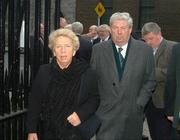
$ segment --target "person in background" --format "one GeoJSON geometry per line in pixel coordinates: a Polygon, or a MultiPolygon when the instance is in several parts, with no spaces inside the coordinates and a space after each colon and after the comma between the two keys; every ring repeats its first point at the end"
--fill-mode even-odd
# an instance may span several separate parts
{"type": "Polygon", "coordinates": [[[101,40],[100,41],[100,42],[109,40],[111,37],[110,32],[110,28],[107,24],[103,24],[99,26],[98,29],[98,35],[101,40]]]}
{"type": "MultiPolygon", "coordinates": [[[[31,92],[29,97],[27,119],[27,126],[28,140],[36,140],[40,139],[45,140],[87,140],[83,135],[78,127],[80,127],[92,116],[93,116],[99,104],[99,97],[97,84],[97,80],[95,71],[90,68],[89,64],[82,61],[77,60],[74,56],[79,47],[79,42],[77,37],[71,30],[67,29],[59,29],[52,32],[49,37],[49,47],[52,51],[54,57],[51,63],[42,65],[41,66],[37,75],[33,83],[31,92]],[[42,123],[41,128],[43,129],[38,130],[38,123],[42,123]],[[41,138],[38,137],[41,136],[41,138]]],[[[87,125],[91,126],[91,123],[87,124],[87,125]]],[[[97,119],[96,116],[93,120],[97,119]]]]}
{"type": "Polygon", "coordinates": [[[40,53],[39,51],[40,57],[40,65],[44,63],[43,61],[44,59],[44,25],[42,22],[40,25],[40,30],[39,43],[40,51],[39,49],[40,53]]]}
{"type": "Polygon", "coordinates": [[[86,60],[89,64],[90,61],[92,49],[92,43],[88,40],[86,39],[82,36],[81,35],[83,32],[83,24],[80,22],[73,22],[72,25],[72,31],[78,36],[80,44],[80,47],[76,53],[75,57],[78,59],[82,60],[86,60]]]}
{"type": "Polygon", "coordinates": [[[177,42],[167,40],[162,36],[161,29],[157,23],[153,22],[149,22],[144,24],[141,31],[142,35],[142,37],[147,44],[152,47],[154,55],[155,64],[156,76],[156,81],[157,83],[156,88],[152,96],[152,98],[149,102],[145,111],[146,116],[152,140],[172,140],[172,138],[174,134],[174,130],[172,127],[170,122],[166,119],[165,114],[164,95],[166,79],[167,70],[169,63],[170,60],[172,47],[177,42]]]}
{"type": "Polygon", "coordinates": [[[63,28],[68,24],[65,18],[64,17],[60,17],[60,26],[59,24],[60,28],[63,28]]]}
{"type": "Polygon", "coordinates": [[[102,123],[100,128],[96,136],[96,140],[141,140],[142,138],[144,107],[150,98],[155,87],[155,73],[153,53],[151,48],[147,46],[144,42],[137,40],[131,37],[131,33],[133,25],[133,20],[128,12],[118,12],[113,14],[110,18],[111,39],[94,45],[92,50],[91,65],[94,70],[96,70],[98,78],[98,85],[100,97],[100,105],[96,113],[102,123]]]}
{"type": "MultiPolygon", "coordinates": [[[[167,119],[172,122],[172,126],[177,130],[180,132],[180,97],[180,45],[179,43],[174,46],[173,46],[171,59],[170,62],[167,73],[167,78],[165,94],[165,106],[167,119]]],[[[179,137],[180,139],[180,136],[178,136],[179,137]]]]}
{"type": "MultiPolygon", "coordinates": [[[[44,64],[44,25],[45,24],[41,23],[39,25],[39,30],[37,38],[35,38],[35,36],[34,35],[30,35],[30,55],[31,67],[33,67],[34,71],[38,72],[36,71],[38,70],[40,65],[44,64]]],[[[35,74],[36,76],[36,73],[35,74]]]]}
{"type": "Polygon", "coordinates": [[[100,42],[100,38],[98,36],[98,27],[95,25],[91,25],[89,28],[89,32],[87,34],[83,35],[84,37],[89,38],[93,45],[100,42]]]}

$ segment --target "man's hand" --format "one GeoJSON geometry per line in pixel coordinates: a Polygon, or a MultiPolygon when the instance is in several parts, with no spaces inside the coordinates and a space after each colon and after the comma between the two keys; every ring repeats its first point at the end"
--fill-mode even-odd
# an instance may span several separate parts
{"type": "Polygon", "coordinates": [[[69,115],[67,119],[70,124],[74,126],[78,126],[81,122],[81,121],[79,117],[76,112],[73,112],[70,116],[69,115]]]}
{"type": "Polygon", "coordinates": [[[28,140],[38,140],[37,133],[29,133],[28,136],[28,140]]]}

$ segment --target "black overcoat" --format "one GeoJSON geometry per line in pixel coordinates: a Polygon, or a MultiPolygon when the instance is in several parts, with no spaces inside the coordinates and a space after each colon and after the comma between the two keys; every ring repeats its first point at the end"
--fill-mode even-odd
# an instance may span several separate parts
{"type": "MultiPolygon", "coordinates": [[[[52,76],[50,69],[51,69],[51,64],[45,64],[41,66],[36,77],[33,83],[31,92],[29,97],[29,101],[27,119],[27,133],[38,133],[38,125],[40,121],[40,115],[42,111],[42,104],[44,96],[45,96],[48,85],[52,76]]],[[[93,115],[97,108],[99,104],[99,98],[97,84],[96,75],[94,71],[90,68],[88,68],[82,75],[80,89],[78,97],[78,106],[76,110],[75,111],[78,115],[79,116],[82,123],[86,120],[92,115],[93,115]]]]}

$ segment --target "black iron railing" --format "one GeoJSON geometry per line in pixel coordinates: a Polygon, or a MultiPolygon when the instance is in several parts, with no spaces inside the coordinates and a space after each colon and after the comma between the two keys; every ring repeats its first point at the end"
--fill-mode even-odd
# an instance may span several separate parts
{"type": "Polygon", "coordinates": [[[36,62],[40,62],[41,52],[42,50],[44,54],[41,62],[45,63],[49,63],[49,59],[48,40],[48,36],[52,27],[56,29],[58,25],[60,13],[60,0],[34,0],[33,2],[29,0],[0,0],[0,139],[5,140],[23,140],[27,139],[25,131],[26,121],[26,116],[28,109],[28,95],[30,92],[31,84],[37,72],[38,68],[41,63],[36,62]],[[44,35],[44,47],[41,51],[39,44],[40,28],[40,23],[44,23],[45,30],[44,35]],[[20,34],[22,27],[24,21],[24,44],[23,53],[20,47],[20,34]],[[30,21],[31,9],[34,9],[30,6],[34,6],[35,11],[33,13],[34,21],[33,23],[30,21]],[[33,24],[34,30],[33,40],[30,40],[31,23],[33,24]],[[51,19],[51,13],[55,13],[55,21],[51,19]],[[52,8],[52,2],[56,3],[54,8],[52,8]],[[44,9],[44,12],[41,10],[44,9]],[[44,21],[41,20],[44,19],[44,21]],[[30,42],[33,41],[33,43],[30,42]]]}

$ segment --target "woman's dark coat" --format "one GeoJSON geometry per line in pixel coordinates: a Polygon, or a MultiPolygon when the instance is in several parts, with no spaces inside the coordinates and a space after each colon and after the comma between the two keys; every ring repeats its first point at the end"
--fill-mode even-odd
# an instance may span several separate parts
{"type": "MultiPolygon", "coordinates": [[[[40,121],[40,115],[42,111],[42,104],[43,100],[46,95],[48,85],[52,76],[51,71],[50,64],[46,64],[41,66],[37,75],[34,82],[33,81],[32,91],[30,94],[29,98],[29,102],[27,120],[27,132],[30,133],[36,133],[38,132],[38,128],[37,128],[40,121]]],[[[99,104],[99,98],[97,84],[96,75],[94,71],[89,67],[82,75],[81,78],[80,91],[78,97],[78,102],[77,109],[73,110],[78,114],[79,118],[80,116],[81,124],[86,120],[92,115],[93,115],[97,108],[99,104]]]]}

